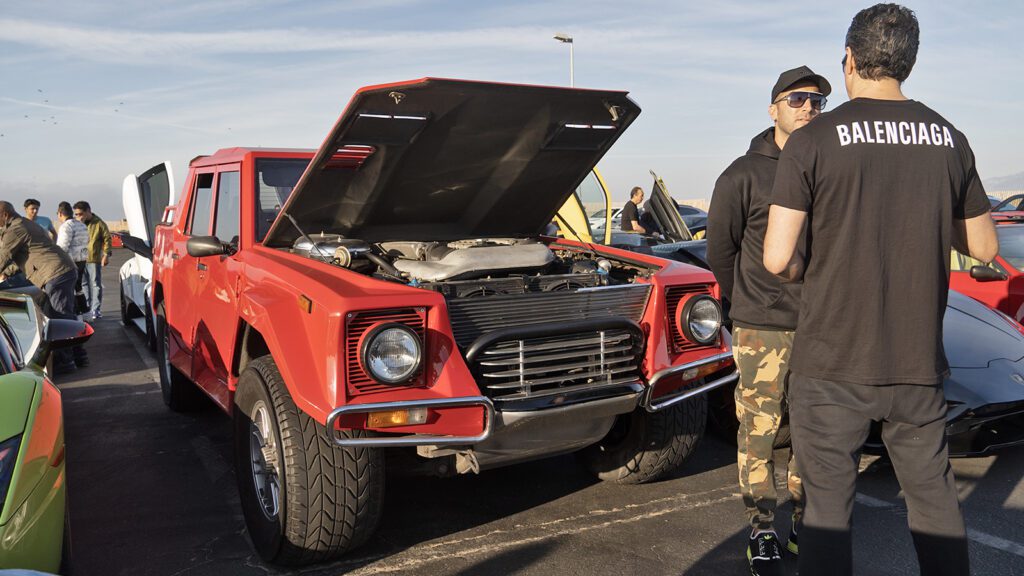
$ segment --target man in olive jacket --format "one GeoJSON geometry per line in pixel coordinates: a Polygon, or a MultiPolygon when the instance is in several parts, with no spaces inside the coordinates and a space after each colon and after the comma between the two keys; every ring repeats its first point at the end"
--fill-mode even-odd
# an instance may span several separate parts
{"type": "MultiPolygon", "coordinates": [[[[11,203],[0,200],[0,272],[0,281],[20,271],[24,273],[30,282],[43,290],[47,299],[43,310],[49,317],[57,319],[75,319],[74,306],[74,293],[77,276],[77,268],[69,256],[55,245],[48,232],[33,222],[18,214],[11,203]]],[[[59,373],[74,368],[75,364],[84,365],[87,361],[84,349],[76,346],[73,359],[69,354],[56,354],[54,370],[59,373]]]]}
{"type": "Polygon", "coordinates": [[[74,217],[86,225],[89,233],[88,251],[83,280],[83,284],[87,297],[89,308],[87,319],[94,320],[102,317],[101,308],[103,295],[102,276],[102,268],[108,264],[112,248],[112,238],[106,223],[92,212],[90,204],[84,200],[74,203],[73,210],[74,217]]]}
{"type": "MultiPolygon", "coordinates": [[[[732,163],[717,180],[709,212],[707,228],[707,260],[721,287],[723,297],[731,304],[729,315],[733,323],[732,344],[740,378],[735,391],[736,412],[739,422],[737,452],[740,488],[752,529],[747,555],[752,575],[762,576],[780,573],[781,551],[774,528],[776,501],[773,448],[786,409],[785,392],[789,358],[795,333],[800,301],[800,284],[783,282],[764,268],[762,258],[770,195],[780,152],[792,132],[805,125],[820,113],[831,88],[826,79],[803,66],[782,73],[772,90],[768,111],[774,125],[753,138],[748,152],[732,163]]],[[[791,458],[788,467],[788,486],[793,504],[792,530],[786,548],[798,554],[797,533],[802,517],[803,490],[795,459],[791,458]]]]}

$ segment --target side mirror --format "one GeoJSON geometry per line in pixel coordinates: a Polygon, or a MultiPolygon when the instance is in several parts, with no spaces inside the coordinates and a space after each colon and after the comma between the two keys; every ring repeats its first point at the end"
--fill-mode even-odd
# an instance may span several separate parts
{"type": "Polygon", "coordinates": [[[31,361],[40,366],[45,366],[50,353],[55,349],[68,348],[85,343],[94,334],[94,330],[90,325],[80,321],[68,319],[46,319],[43,331],[42,341],[31,361]]]}
{"type": "Polygon", "coordinates": [[[988,266],[974,265],[970,270],[970,277],[979,282],[1005,281],[1008,278],[1006,274],[988,266]]]}
{"type": "Polygon", "coordinates": [[[227,254],[230,251],[230,247],[222,242],[216,236],[197,236],[189,239],[186,244],[187,253],[193,257],[202,257],[227,254]]]}

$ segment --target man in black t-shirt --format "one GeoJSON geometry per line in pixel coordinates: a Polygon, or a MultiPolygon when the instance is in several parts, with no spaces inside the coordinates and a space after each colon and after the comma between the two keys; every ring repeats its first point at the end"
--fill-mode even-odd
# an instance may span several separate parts
{"type": "Polygon", "coordinates": [[[620,227],[622,231],[633,232],[646,233],[646,229],[639,223],[639,210],[638,208],[643,200],[644,194],[642,187],[636,186],[631,191],[630,200],[626,202],[620,215],[620,227]]]}
{"type": "Polygon", "coordinates": [[[922,574],[967,574],[969,570],[965,532],[945,441],[946,406],[941,383],[949,372],[942,344],[942,322],[947,298],[950,245],[980,261],[991,261],[998,247],[988,204],[967,139],[938,113],[904,96],[901,87],[916,59],[919,30],[913,11],[894,4],[880,4],[857,13],[848,29],[843,67],[849,101],[792,135],[779,159],[765,242],[764,264],[769,271],[790,279],[803,276],[802,301],[790,367],[790,421],[796,456],[801,465],[806,500],[799,571],[802,576],[852,574],[850,525],[860,449],[874,420],[882,422],[882,435],[906,498],[909,522],[922,574]],[[809,228],[806,260],[795,247],[805,222],[809,228]]]}
{"type": "MultiPolygon", "coordinates": [[[[800,283],[785,283],[763,268],[763,244],[771,193],[779,155],[793,132],[804,127],[820,113],[832,88],[827,80],[805,66],[782,72],[772,90],[768,112],[775,125],[755,135],[747,152],[729,165],[716,182],[708,215],[707,236],[707,260],[719,283],[723,297],[731,303],[729,315],[733,323],[732,347],[740,377],[734,392],[737,420],[737,461],[740,490],[752,530],[748,542],[747,556],[753,576],[778,574],[782,551],[773,525],[777,500],[774,451],[776,438],[786,412],[785,391],[789,360],[797,324],[800,294],[800,283]]],[[[786,548],[798,554],[797,534],[802,515],[802,487],[794,457],[787,466],[788,486],[793,506],[792,528],[786,548]]]]}

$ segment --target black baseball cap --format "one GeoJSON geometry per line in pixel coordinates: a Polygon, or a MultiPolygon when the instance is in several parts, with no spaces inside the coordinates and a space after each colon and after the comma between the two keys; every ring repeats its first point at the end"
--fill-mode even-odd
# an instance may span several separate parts
{"type": "Polygon", "coordinates": [[[831,85],[824,77],[816,74],[806,66],[801,66],[781,73],[771,92],[771,102],[774,103],[780,93],[786,90],[790,87],[802,81],[808,81],[817,85],[820,91],[824,96],[828,96],[831,91],[831,85]]]}

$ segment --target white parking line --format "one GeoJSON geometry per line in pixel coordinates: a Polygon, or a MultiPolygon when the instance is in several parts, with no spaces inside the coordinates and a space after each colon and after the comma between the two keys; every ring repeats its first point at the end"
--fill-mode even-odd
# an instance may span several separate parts
{"type": "MultiPolygon", "coordinates": [[[[1024,545],[983,532],[973,528],[966,528],[967,536],[969,540],[981,545],[1016,555],[1020,557],[1024,557],[1024,545]]],[[[899,504],[872,497],[858,492],[855,496],[855,502],[862,505],[872,508],[881,509],[902,510],[903,506],[899,504]]]]}
{"type": "Polygon", "coordinates": [[[967,534],[969,539],[983,545],[1019,556],[1024,558],[1024,545],[1014,542],[970,528],[967,528],[967,534]]]}
{"type": "MultiPolygon", "coordinates": [[[[503,550],[563,536],[579,534],[618,525],[630,524],[678,512],[711,506],[741,499],[734,485],[690,495],[678,495],[606,510],[596,510],[583,514],[532,524],[517,524],[510,528],[494,530],[482,535],[440,541],[406,552],[393,555],[376,564],[366,566],[351,572],[349,576],[367,576],[405,571],[415,571],[423,565],[437,561],[483,555],[487,557],[503,550]]],[[[336,565],[365,563],[366,558],[354,558],[336,565]]]]}

